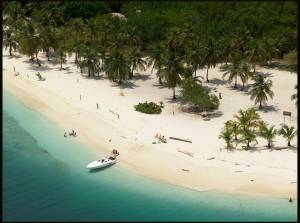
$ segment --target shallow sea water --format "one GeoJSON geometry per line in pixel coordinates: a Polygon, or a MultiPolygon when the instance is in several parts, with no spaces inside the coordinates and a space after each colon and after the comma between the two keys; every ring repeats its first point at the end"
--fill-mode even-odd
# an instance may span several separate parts
{"type": "Polygon", "coordinates": [[[198,192],[163,183],[134,174],[115,165],[102,170],[90,173],[85,167],[87,163],[101,156],[101,155],[69,138],[63,138],[64,130],[60,128],[40,114],[30,109],[8,92],[4,90],[3,101],[3,221],[57,221],[61,220],[78,221],[203,221],[297,221],[296,203],[288,203],[286,199],[278,199],[263,197],[234,195],[212,192],[198,192]]]}

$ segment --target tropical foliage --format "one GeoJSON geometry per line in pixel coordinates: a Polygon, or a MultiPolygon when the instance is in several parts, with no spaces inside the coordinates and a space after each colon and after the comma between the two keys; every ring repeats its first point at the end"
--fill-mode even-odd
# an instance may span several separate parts
{"type": "Polygon", "coordinates": [[[252,101],[253,99],[255,104],[259,104],[259,109],[261,109],[263,104],[266,104],[267,99],[268,101],[268,96],[271,98],[273,98],[274,94],[272,90],[271,89],[272,85],[272,81],[267,79],[266,77],[261,74],[258,74],[253,77],[253,79],[254,83],[250,86],[250,92],[251,96],[250,98],[252,101]]]}
{"type": "Polygon", "coordinates": [[[286,138],[288,145],[289,146],[291,146],[291,140],[297,135],[297,131],[294,126],[289,127],[287,124],[283,124],[280,126],[282,126],[280,130],[279,129],[279,133],[282,137],[286,138]]]}
{"type": "Polygon", "coordinates": [[[261,119],[259,115],[254,108],[249,108],[246,110],[240,110],[237,115],[233,115],[236,120],[229,120],[225,122],[224,127],[220,133],[219,138],[224,140],[227,148],[232,148],[232,142],[235,141],[236,145],[242,143],[246,143],[245,149],[248,150],[253,143],[258,144],[257,137],[261,137],[267,140],[267,147],[272,149],[274,140],[277,135],[280,135],[286,139],[288,143],[288,146],[291,146],[291,141],[297,134],[297,130],[293,126],[291,127],[285,124],[281,124],[281,128],[276,130],[275,125],[268,126],[270,125],[261,119]]]}
{"type": "Polygon", "coordinates": [[[268,148],[271,148],[272,146],[273,139],[274,139],[277,133],[277,130],[276,130],[274,125],[273,125],[269,127],[268,128],[267,124],[263,123],[264,124],[261,124],[259,128],[260,129],[259,133],[259,137],[260,136],[267,140],[268,144],[267,145],[268,148]]]}
{"type": "Polygon", "coordinates": [[[219,106],[219,100],[217,96],[213,94],[210,93],[208,88],[203,87],[202,85],[196,82],[190,77],[185,79],[181,82],[181,89],[182,87],[181,93],[181,97],[189,101],[196,107],[200,110],[208,110],[217,109],[219,106]]]}
{"type": "Polygon", "coordinates": [[[143,113],[150,114],[160,114],[162,111],[162,105],[159,105],[153,102],[149,102],[149,104],[147,101],[143,103],[140,103],[134,106],[135,110],[143,113]]]}

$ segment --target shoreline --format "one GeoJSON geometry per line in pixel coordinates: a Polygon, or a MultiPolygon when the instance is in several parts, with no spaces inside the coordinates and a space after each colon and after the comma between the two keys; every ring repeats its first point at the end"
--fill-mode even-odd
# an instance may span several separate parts
{"type": "Polygon", "coordinates": [[[3,87],[24,103],[27,106],[41,113],[46,117],[57,124],[63,129],[71,129],[76,126],[77,140],[95,151],[99,151],[107,153],[116,147],[120,152],[119,161],[119,165],[144,176],[167,183],[199,191],[215,191],[229,193],[237,193],[251,195],[267,196],[285,198],[292,197],[297,200],[297,189],[296,184],[291,185],[287,177],[273,175],[260,171],[249,173],[237,173],[232,171],[232,167],[218,166],[208,165],[208,162],[202,164],[193,162],[189,157],[184,155],[180,156],[172,152],[163,152],[164,148],[158,148],[157,146],[133,140],[134,129],[122,129],[114,119],[108,119],[104,116],[98,115],[73,105],[62,97],[54,94],[50,90],[34,84],[32,82],[21,77],[14,77],[12,73],[3,69],[3,87]],[[186,172],[180,170],[179,166],[186,167],[192,171],[186,172]],[[250,181],[251,177],[256,179],[252,184],[250,181]],[[108,141],[109,137],[113,139],[111,143],[108,141]]]}

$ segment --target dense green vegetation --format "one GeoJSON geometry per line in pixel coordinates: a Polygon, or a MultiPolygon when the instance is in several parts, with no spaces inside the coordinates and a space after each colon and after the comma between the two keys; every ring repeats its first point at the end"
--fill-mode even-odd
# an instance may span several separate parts
{"type": "Polygon", "coordinates": [[[226,144],[227,149],[232,149],[237,145],[241,143],[246,143],[245,149],[248,150],[250,147],[251,143],[255,142],[257,145],[257,137],[264,138],[267,142],[267,147],[272,149],[273,145],[272,145],[274,138],[278,135],[280,135],[286,139],[289,147],[291,146],[291,140],[297,135],[297,131],[294,126],[289,127],[289,126],[285,124],[281,124],[281,129],[276,129],[274,125],[270,126],[265,122],[261,119],[255,108],[250,108],[246,110],[240,110],[237,115],[233,117],[237,120],[230,120],[226,122],[219,136],[219,138],[224,140],[226,144]],[[232,144],[235,143],[235,146],[232,144]]]}
{"type": "Polygon", "coordinates": [[[186,79],[182,81],[181,85],[182,89],[181,94],[182,94],[182,98],[192,102],[195,107],[200,111],[207,110],[217,109],[219,106],[219,100],[217,96],[213,94],[210,93],[208,89],[199,84],[190,78],[186,78],[186,79]]]}
{"type": "MultiPolygon", "coordinates": [[[[173,99],[176,99],[175,88],[180,85],[184,87],[186,83],[184,79],[191,77],[197,80],[197,69],[205,68],[206,81],[209,82],[209,69],[215,66],[219,63],[223,63],[224,76],[235,83],[234,87],[237,87],[237,79],[241,79],[244,86],[250,78],[256,77],[257,85],[264,84],[264,90],[259,92],[259,85],[251,91],[252,97],[261,107],[265,102],[268,94],[272,98],[269,81],[264,83],[255,73],[257,65],[270,65],[272,60],[289,60],[295,68],[297,49],[297,3],[284,1],[278,2],[250,2],[192,1],[186,2],[168,1],[164,2],[154,1],[149,2],[143,1],[44,1],[3,1],[3,42],[12,57],[15,50],[28,56],[31,62],[41,65],[39,58],[40,54],[44,52],[48,59],[59,64],[62,70],[68,55],[75,55],[75,63],[82,74],[92,78],[97,76],[104,72],[110,80],[120,84],[133,78],[136,71],[145,69],[152,66],[156,73],[160,84],[165,85],[173,91],[173,99]],[[120,12],[121,16],[110,14],[120,12]]],[[[200,99],[195,96],[188,98],[196,105],[209,108],[216,108],[218,104],[216,97],[210,96],[197,85],[188,82],[199,95],[206,96],[200,99]]]]}
{"type": "Polygon", "coordinates": [[[145,103],[140,103],[134,106],[135,110],[143,113],[150,114],[160,114],[162,111],[162,105],[159,105],[153,102],[143,102],[145,103]]]}

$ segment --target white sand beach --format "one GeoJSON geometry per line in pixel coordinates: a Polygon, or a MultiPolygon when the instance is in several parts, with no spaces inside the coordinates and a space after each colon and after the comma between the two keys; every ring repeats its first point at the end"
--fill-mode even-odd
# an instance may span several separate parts
{"type": "MultiPolygon", "coordinates": [[[[53,65],[41,54],[42,66],[30,63],[26,57],[19,55],[11,57],[3,49],[3,87],[26,104],[55,122],[68,132],[74,129],[78,135],[76,139],[100,153],[109,153],[113,149],[117,149],[120,153],[117,164],[143,175],[165,182],[201,191],[209,190],[232,193],[250,194],[288,198],[297,198],[297,138],[293,139],[291,148],[286,148],[287,142],[282,136],[277,136],[274,143],[276,149],[271,150],[267,149],[265,140],[258,137],[258,144],[255,150],[247,151],[241,150],[227,151],[223,140],[217,138],[226,121],[232,118],[241,109],[246,109],[254,105],[247,93],[232,88],[232,85],[222,80],[222,74],[218,67],[209,70],[210,83],[203,83],[216,88],[216,94],[223,93],[220,102],[219,113],[206,122],[199,114],[194,114],[183,111],[179,100],[172,101],[172,90],[159,85],[154,71],[151,75],[151,69],[136,75],[131,82],[122,88],[111,82],[102,74],[98,80],[83,77],[75,66],[73,58],[69,58],[67,64],[63,65],[67,70],[60,70],[58,65],[53,65]],[[133,106],[144,101],[165,102],[163,112],[159,115],[151,115],[140,113],[134,110],[133,106]],[[164,135],[169,143],[161,144],[152,144],[156,133],[164,135]],[[188,139],[193,143],[187,143],[169,139],[169,137],[176,137],[188,139]],[[39,71],[46,81],[38,81],[35,75],[39,71]],[[20,75],[16,77],[13,72],[13,66],[20,75]],[[191,157],[183,152],[191,153],[191,157]],[[100,105],[98,110],[96,104],[100,105]]],[[[284,122],[297,128],[297,109],[294,102],[290,98],[295,92],[294,86],[297,82],[297,74],[273,69],[258,68],[259,71],[270,73],[269,77],[273,82],[274,99],[267,102],[267,110],[259,111],[262,119],[278,128],[284,120],[282,112],[289,111],[293,114],[291,118],[286,117],[284,122]]],[[[205,76],[206,69],[197,71],[198,75],[205,76]]],[[[175,92],[179,95],[178,87],[175,92]]],[[[240,143],[238,150],[242,147],[240,143]]]]}

